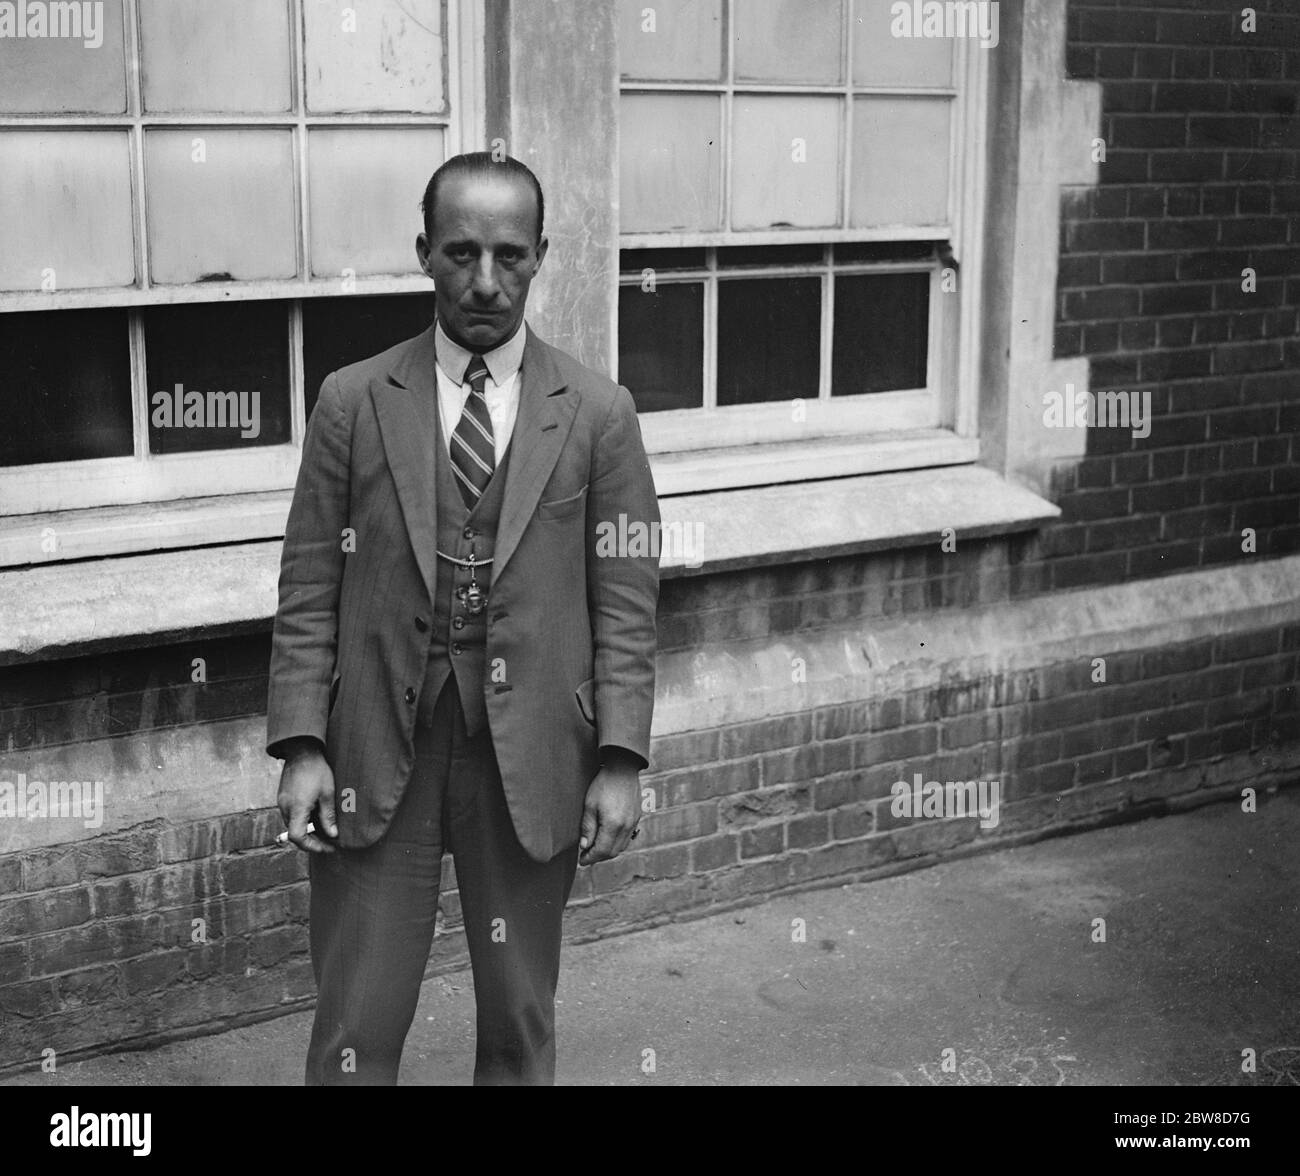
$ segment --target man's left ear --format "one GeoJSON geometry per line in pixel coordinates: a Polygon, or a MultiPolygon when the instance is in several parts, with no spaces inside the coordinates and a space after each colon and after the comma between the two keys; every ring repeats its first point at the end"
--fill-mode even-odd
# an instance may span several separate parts
{"type": "Polygon", "coordinates": [[[540,268],[548,250],[549,244],[549,238],[543,237],[538,244],[536,248],[536,260],[534,266],[533,273],[534,277],[540,268]]]}

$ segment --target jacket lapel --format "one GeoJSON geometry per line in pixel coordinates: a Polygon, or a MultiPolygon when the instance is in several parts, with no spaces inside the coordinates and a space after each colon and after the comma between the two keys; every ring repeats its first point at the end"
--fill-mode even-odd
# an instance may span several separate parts
{"type": "Polygon", "coordinates": [[[441,458],[436,449],[437,392],[435,371],[434,328],[432,324],[425,332],[414,338],[390,369],[386,384],[372,384],[371,396],[379,424],[384,450],[417,563],[432,599],[436,578],[436,504],[435,461],[441,458]]]}
{"type": "Polygon", "coordinates": [[[528,327],[520,378],[520,401],[511,443],[511,456],[495,543],[493,580],[498,581],[515,550],[563,448],[576,414],[578,397],[567,385],[546,347],[528,327]]]}

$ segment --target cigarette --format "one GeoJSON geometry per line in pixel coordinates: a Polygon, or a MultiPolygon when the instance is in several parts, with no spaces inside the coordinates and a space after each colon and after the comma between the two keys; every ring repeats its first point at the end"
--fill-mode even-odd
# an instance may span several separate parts
{"type": "MultiPolygon", "coordinates": [[[[289,832],[286,830],[276,836],[275,843],[280,846],[288,845],[289,841],[289,832]]],[[[309,821],[306,831],[309,834],[313,834],[316,830],[315,824],[309,821]]]]}

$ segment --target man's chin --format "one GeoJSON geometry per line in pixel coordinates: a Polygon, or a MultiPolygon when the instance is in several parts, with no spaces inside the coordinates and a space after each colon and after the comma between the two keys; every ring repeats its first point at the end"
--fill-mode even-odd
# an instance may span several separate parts
{"type": "Polygon", "coordinates": [[[511,331],[510,325],[501,319],[470,319],[456,324],[457,342],[471,350],[492,350],[510,337],[511,331]]]}

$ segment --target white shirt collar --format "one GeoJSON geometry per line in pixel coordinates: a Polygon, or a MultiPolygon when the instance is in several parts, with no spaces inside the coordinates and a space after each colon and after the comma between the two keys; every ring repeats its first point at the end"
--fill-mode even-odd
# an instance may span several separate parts
{"type": "MultiPolygon", "coordinates": [[[[492,350],[481,355],[496,386],[501,386],[518,372],[521,366],[526,339],[525,325],[522,320],[514,335],[492,350]]],[[[437,320],[435,331],[435,355],[439,367],[458,386],[463,384],[467,367],[476,353],[471,352],[451,340],[442,328],[441,322],[437,320]]]]}

